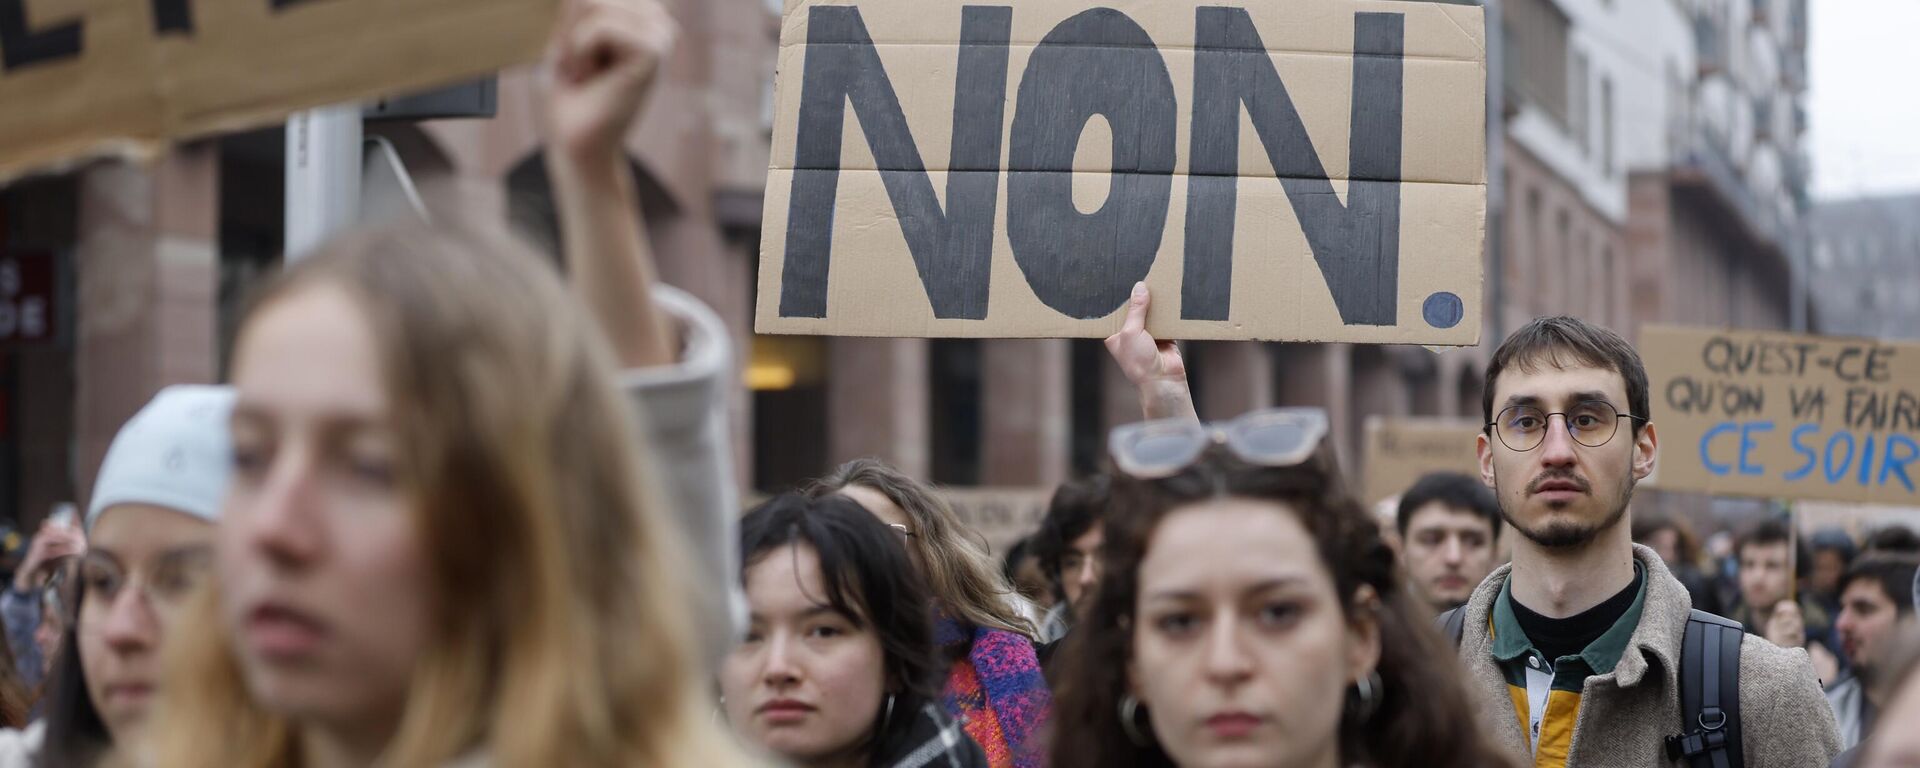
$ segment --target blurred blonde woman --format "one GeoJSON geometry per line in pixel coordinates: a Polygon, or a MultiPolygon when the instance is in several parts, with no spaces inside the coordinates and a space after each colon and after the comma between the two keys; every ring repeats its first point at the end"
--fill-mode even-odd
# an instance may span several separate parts
{"type": "Polygon", "coordinates": [[[1035,624],[1023,608],[1029,604],[1017,595],[986,548],[972,539],[951,508],[925,485],[874,459],[861,459],[847,463],[809,488],[812,497],[840,494],[852,499],[902,536],[911,559],[937,601],[935,640],[949,663],[940,699],[948,712],[964,722],[966,733],[982,746],[993,768],[1045,766],[1047,757],[1037,735],[1051,711],[1052,699],[1034,648],[1035,624]]]}
{"type": "Polygon", "coordinates": [[[724,582],[698,577],[685,533],[726,527],[677,524],[689,494],[673,484],[697,475],[701,439],[648,434],[646,450],[628,402],[668,374],[616,374],[616,361],[675,360],[666,323],[646,316],[655,297],[682,323],[683,359],[703,330],[651,287],[618,145],[663,49],[664,13],[651,2],[579,2],[558,39],[552,155],[574,276],[585,296],[570,294],[542,257],[468,230],[423,226],[352,235],[291,268],[258,296],[241,321],[234,346],[233,478],[216,544],[217,583],[186,608],[168,658],[150,762],[173,767],[520,766],[734,766],[747,761],[715,717],[709,672],[723,648],[703,644],[695,595],[726,595],[724,582]],[[642,322],[611,326],[612,346],[581,303],[612,319],[636,307],[642,322]]]}

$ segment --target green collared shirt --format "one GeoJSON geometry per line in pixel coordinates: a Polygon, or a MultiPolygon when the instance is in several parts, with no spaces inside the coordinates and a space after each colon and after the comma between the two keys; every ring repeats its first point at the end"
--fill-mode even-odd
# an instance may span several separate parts
{"type": "Polygon", "coordinates": [[[1585,680],[1591,676],[1609,674],[1625,652],[1641,617],[1647,589],[1644,568],[1636,561],[1636,578],[1641,586],[1629,607],[1604,633],[1578,654],[1548,660],[1528,639],[1513,611],[1511,600],[1511,578],[1503,585],[1491,611],[1492,653],[1504,673],[1522,730],[1528,734],[1534,748],[1535,768],[1561,768],[1566,765],[1585,680]]]}

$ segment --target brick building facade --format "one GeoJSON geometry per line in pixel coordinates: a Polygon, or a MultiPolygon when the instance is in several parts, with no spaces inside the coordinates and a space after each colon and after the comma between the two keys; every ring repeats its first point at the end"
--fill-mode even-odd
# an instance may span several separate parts
{"type": "MultiPolygon", "coordinates": [[[[1138,416],[1136,399],[1097,341],[757,338],[751,335],[779,9],[765,0],[668,0],[684,35],[629,146],[662,276],[711,304],[735,331],[744,382],[733,407],[741,484],[754,490],[777,491],[856,456],[876,455],[939,483],[1047,487],[1102,463],[1106,428],[1138,416]]],[[[1632,335],[1648,319],[1785,328],[1788,249],[1782,229],[1747,226],[1736,198],[1747,185],[1631,130],[1670,96],[1663,83],[1645,89],[1607,63],[1585,35],[1646,4],[1674,14],[1667,0],[1513,0],[1508,7],[1535,4],[1519,21],[1560,30],[1559,47],[1529,47],[1528,57],[1564,58],[1585,84],[1559,92],[1551,84],[1513,82],[1528,70],[1509,67],[1502,80],[1512,100],[1501,124],[1504,153],[1488,269],[1485,345],[1453,351],[1329,344],[1195,343],[1186,348],[1202,417],[1221,418],[1268,405],[1314,405],[1328,409],[1345,466],[1360,471],[1358,449],[1365,415],[1480,418],[1482,370],[1497,336],[1540,314],[1572,313],[1632,335]]],[[[0,516],[32,524],[59,500],[80,501],[116,427],[165,383],[217,380],[226,338],[245,291],[278,262],[282,199],[281,132],[269,130],[186,145],[150,169],[109,163],[0,190],[0,246],[56,253],[65,301],[59,339],[7,349],[0,359],[0,516]]],[[[391,141],[434,205],[506,217],[537,241],[552,242],[554,225],[540,153],[539,82],[531,69],[501,75],[496,118],[368,127],[391,141]]]]}

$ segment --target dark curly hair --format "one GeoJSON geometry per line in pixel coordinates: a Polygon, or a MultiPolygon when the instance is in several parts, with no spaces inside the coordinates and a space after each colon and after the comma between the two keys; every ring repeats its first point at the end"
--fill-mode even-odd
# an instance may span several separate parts
{"type": "Polygon", "coordinates": [[[1040,563],[1041,569],[1053,588],[1056,600],[1064,600],[1062,562],[1073,541],[1104,521],[1111,494],[1111,477],[1102,474],[1061,484],[1050,499],[1048,510],[1033,538],[1033,551],[1040,563]]]}
{"type": "Polygon", "coordinates": [[[1173,766],[1171,759],[1158,745],[1136,746],[1119,723],[1118,703],[1128,691],[1126,673],[1132,650],[1138,568],[1153,534],[1171,510],[1189,503],[1228,496],[1274,501],[1293,511],[1314,540],[1322,564],[1330,572],[1345,615],[1361,609],[1354,600],[1360,585],[1370,586],[1380,598],[1374,617],[1379,624],[1381,655],[1376,669],[1383,684],[1377,710],[1368,718],[1343,717],[1339,735],[1341,765],[1504,768],[1511,763],[1473,727],[1463,727],[1459,718],[1471,709],[1452,656],[1402,586],[1394,553],[1383,541],[1379,527],[1343,487],[1331,456],[1324,448],[1298,467],[1251,467],[1216,447],[1179,475],[1159,480],[1116,479],[1103,550],[1103,577],[1086,622],[1069,635],[1061,652],[1052,749],[1054,765],[1096,765],[1108,768],[1173,766]]]}

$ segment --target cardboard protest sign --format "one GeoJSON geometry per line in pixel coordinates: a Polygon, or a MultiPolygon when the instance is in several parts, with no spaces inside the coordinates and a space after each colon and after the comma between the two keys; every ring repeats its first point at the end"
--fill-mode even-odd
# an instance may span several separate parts
{"type": "Polygon", "coordinates": [[[1658,487],[1728,495],[1920,506],[1920,344],[1775,333],[1651,326],[1643,328],[1640,345],[1649,373],[1652,419],[1661,445],[1656,480],[1658,487]]]}
{"type": "Polygon", "coordinates": [[[151,152],[167,140],[272,122],[300,109],[441,84],[537,58],[549,33],[558,0],[99,0],[82,4],[57,0],[0,0],[0,111],[0,179],[65,160],[108,151],[151,152]]]}
{"type": "Polygon", "coordinates": [[[958,518],[984,539],[995,556],[1002,557],[1014,543],[1036,531],[1045,514],[1053,492],[1049,488],[946,487],[939,489],[939,495],[949,503],[958,518]]]}
{"type": "Polygon", "coordinates": [[[1367,0],[1220,3],[1216,0],[1031,0],[1017,4],[977,5],[958,0],[788,0],[780,51],[756,327],[761,333],[982,337],[1098,337],[1112,333],[1133,285],[1144,278],[1156,291],[1151,331],[1164,338],[1327,340],[1462,346],[1478,343],[1484,230],[1485,44],[1482,11],[1472,6],[1367,0]]]}
{"type": "Polygon", "coordinates": [[[1475,439],[1482,426],[1469,420],[1406,418],[1384,418],[1375,416],[1366,419],[1364,443],[1364,503],[1373,504],[1403,493],[1425,474],[1439,471],[1456,472],[1475,477],[1480,476],[1475,439]]]}

